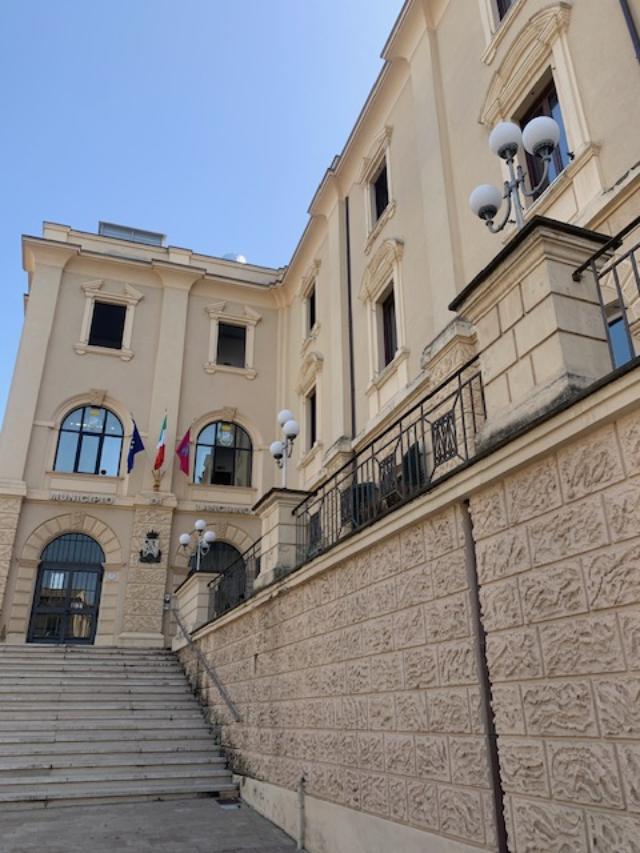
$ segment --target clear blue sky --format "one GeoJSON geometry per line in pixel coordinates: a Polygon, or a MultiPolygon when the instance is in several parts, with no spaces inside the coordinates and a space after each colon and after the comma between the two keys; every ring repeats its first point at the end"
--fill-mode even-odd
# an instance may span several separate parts
{"type": "Polygon", "coordinates": [[[22,322],[22,295],[27,285],[20,258],[20,234],[39,234],[45,218],[94,232],[100,219],[166,232],[170,243],[219,256],[231,251],[244,253],[249,261],[277,266],[287,262],[304,227],[309,200],[334,154],[339,153],[381,66],[380,51],[402,4],[401,0],[111,0],[105,3],[81,0],[3,0],[0,33],[0,269],[2,296],[0,323],[0,417],[4,409],[22,322]]]}

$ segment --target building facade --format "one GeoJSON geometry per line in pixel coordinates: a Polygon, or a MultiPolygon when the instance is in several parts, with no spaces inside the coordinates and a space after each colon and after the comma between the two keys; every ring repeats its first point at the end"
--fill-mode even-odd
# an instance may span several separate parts
{"type": "MultiPolygon", "coordinates": [[[[164,601],[175,591],[197,645],[227,688],[223,697],[187,648],[180,653],[208,700],[236,769],[246,774],[246,796],[293,833],[297,819],[296,787],[306,779],[310,850],[361,851],[399,849],[557,851],[639,850],[638,605],[640,275],[632,227],[640,212],[640,158],[636,131],[640,68],[636,51],[640,4],[586,0],[407,0],[385,46],[383,68],[342,152],[326,172],[311,203],[309,220],[288,266],[274,270],[164,246],[160,236],[105,226],[97,236],[46,222],[42,237],[24,237],[24,266],[29,278],[25,325],[0,446],[0,629],[4,643],[85,641],[109,645],[169,645],[176,631],[164,601]],[[488,149],[489,132],[502,120],[524,123],[541,114],[554,117],[561,129],[546,183],[526,204],[524,228],[492,234],[468,210],[467,199],[476,184],[506,180],[506,167],[488,149]],[[208,592],[179,547],[179,536],[201,516],[218,535],[207,569],[246,573],[230,613],[207,612],[208,592]],[[270,451],[283,407],[301,421],[283,493],[270,451]],[[166,414],[166,461],[154,477],[155,442],[166,414]],[[147,450],[126,473],[135,420],[147,450]],[[189,429],[187,474],[174,452],[189,429]],[[251,545],[262,541],[259,567],[251,545]]],[[[520,149],[517,162],[537,184],[541,163],[520,149]]]]}

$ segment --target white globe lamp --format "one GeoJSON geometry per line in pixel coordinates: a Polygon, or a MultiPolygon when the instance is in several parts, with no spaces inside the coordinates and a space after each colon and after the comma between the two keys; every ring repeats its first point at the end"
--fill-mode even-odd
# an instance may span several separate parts
{"type": "Polygon", "coordinates": [[[282,427],[289,421],[293,419],[293,414],[290,410],[284,409],[278,415],[278,424],[282,427]]]}
{"type": "Polygon", "coordinates": [[[554,149],[559,145],[561,133],[559,125],[553,118],[546,116],[542,116],[532,119],[526,126],[522,134],[523,142],[526,151],[535,156],[542,157],[550,155],[554,149]]]}
{"type": "Polygon", "coordinates": [[[292,418],[285,422],[285,423],[282,427],[284,435],[289,439],[295,439],[299,435],[300,429],[299,423],[292,418]]]}
{"type": "Polygon", "coordinates": [[[512,159],[516,155],[518,150],[522,143],[522,133],[520,127],[516,124],[512,122],[500,122],[492,131],[489,138],[489,146],[493,153],[505,160],[512,159]]]}
{"type": "Polygon", "coordinates": [[[490,221],[494,219],[502,205],[503,197],[499,189],[491,185],[485,184],[477,187],[471,194],[469,198],[469,207],[474,214],[485,221],[490,221]]]}

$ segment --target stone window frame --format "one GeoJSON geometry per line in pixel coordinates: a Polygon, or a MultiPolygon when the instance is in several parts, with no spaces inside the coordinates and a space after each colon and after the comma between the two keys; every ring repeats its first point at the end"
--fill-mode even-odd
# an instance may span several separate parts
{"type": "Polygon", "coordinates": [[[365,208],[366,238],[363,252],[368,255],[386,223],[395,215],[396,205],[393,190],[393,178],[390,154],[390,146],[393,130],[392,126],[386,124],[383,130],[374,141],[367,154],[363,159],[358,182],[364,187],[363,197],[365,208]],[[388,204],[381,216],[375,222],[373,217],[374,195],[373,182],[382,165],[383,160],[386,166],[388,193],[388,204]]]}
{"type": "Polygon", "coordinates": [[[483,62],[490,65],[496,55],[497,50],[509,31],[519,11],[528,0],[515,0],[503,18],[500,18],[497,0],[478,0],[479,4],[481,22],[485,36],[486,48],[481,57],[483,62]]]}
{"type": "Polygon", "coordinates": [[[369,381],[366,391],[367,395],[378,388],[407,361],[409,354],[407,343],[401,264],[404,251],[404,243],[396,239],[388,239],[383,242],[372,258],[365,272],[359,295],[360,301],[364,304],[367,315],[367,326],[369,365],[369,381]],[[386,365],[382,367],[382,342],[380,301],[387,291],[391,283],[393,288],[396,316],[397,349],[394,358],[386,365]]]}
{"type": "Polygon", "coordinates": [[[126,282],[121,293],[103,291],[104,279],[84,283],[81,287],[85,295],[85,303],[79,340],[73,346],[76,353],[82,355],[88,353],[100,354],[118,357],[124,361],[130,361],[134,355],[131,346],[135,309],[138,303],[144,298],[143,294],[126,282]],[[121,347],[119,349],[92,345],[89,342],[94,309],[96,301],[109,304],[125,306],[126,310],[121,347]]]}
{"type": "MultiPolygon", "coordinates": [[[[600,169],[597,162],[599,147],[592,141],[578,85],[567,36],[572,7],[566,0],[561,0],[533,15],[516,35],[490,82],[479,119],[489,132],[498,122],[513,120],[520,114],[532,91],[548,75],[553,80],[561,110],[569,148],[575,157],[556,179],[527,209],[527,216],[544,213],[590,161],[595,159],[595,171],[598,194],[603,189],[600,169]]],[[[520,5],[519,0],[503,19],[503,24],[514,22],[520,5]]],[[[502,163],[503,179],[508,179],[506,164],[502,163]]],[[[527,168],[524,158],[519,154],[523,168],[527,168]]],[[[585,200],[586,205],[597,195],[592,193],[591,198],[585,200]]],[[[585,207],[577,204],[578,212],[585,207]]]]}
{"type": "Polygon", "coordinates": [[[309,434],[308,411],[307,399],[311,391],[315,389],[316,399],[316,440],[312,447],[302,449],[302,456],[298,465],[299,470],[305,467],[322,451],[324,445],[322,438],[322,409],[323,391],[322,372],[325,359],[321,353],[313,351],[306,355],[300,369],[295,390],[301,402],[301,428],[300,433],[306,443],[306,438],[309,434]]]}
{"type": "Polygon", "coordinates": [[[262,316],[249,307],[244,305],[244,313],[240,313],[227,309],[227,302],[218,302],[207,305],[205,309],[210,321],[208,359],[203,366],[206,373],[211,374],[219,372],[242,376],[249,380],[255,379],[257,374],[255,367],[255,332],[257,324],[261,321],[262,316]],[[219,328],[220,323],[244,327],[246,332],[245,343],[245,367],[236,367],[217,363],[217,351],[219,328]]]}
{"type": "Polygon", "coordinates": [[[302,340],[301,353],[303,357],[307,352],[310,346],[318,337],[321,326],[318,316],[318,277],[322,262],[318,259],[314,259],[305,272],[296,291],[296,296],[301,305],[301,334],[302,340]],[[308,328],[308,309],[307,300],[311,291],[315,287],[316,294],[316,320],[312,328],[308,328]]]}

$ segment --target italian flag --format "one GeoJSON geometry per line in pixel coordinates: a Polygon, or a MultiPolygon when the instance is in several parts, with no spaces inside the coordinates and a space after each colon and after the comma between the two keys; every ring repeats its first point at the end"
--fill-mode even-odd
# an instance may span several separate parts
{"type": "Polygon", "coordinates": [[[165,414],[162,423],[158,440],[154,465],[154,470],[159,470],[162,466],[164,462],[166,445],[167,423],[167,415],[165,414]]]}

